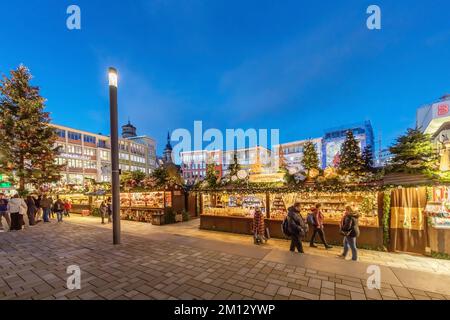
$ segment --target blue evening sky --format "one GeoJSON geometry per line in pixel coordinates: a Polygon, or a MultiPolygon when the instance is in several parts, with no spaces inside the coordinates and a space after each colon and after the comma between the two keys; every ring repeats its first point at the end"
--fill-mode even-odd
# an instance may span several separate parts
{"type": "Polygon", "coordinates": [[[159,153],[164,146],[167,131],[182,128],[193,129],[193,120],[203,120],[203,128],[256,128],[279,129],[282,142],[321,136],[325,129],[365,120],[372,120],[376,137],[381,133],[384,146],[391,144],[394,138],[415,124],[415,111],[420,105],[431,102],[450,91],[450,2],[446,0],[424,1],[363,1],[184,0],[132,0],[128,1],[72,0],[0,0],[0,73],[5,74],[22,63],[29,67],[34,77],[34,84],[39,85],[54,122],[85,130],[107,134],[109,130],[107,81],[106,72],[108,66],[116,66],[120,73],[119,94],[120,122],[125,123],[129,117],[140,133],[157,138],[159,153]],[[382,31],[369,31],[366,27],[366,8],[372,3],[382,8],[382,31]],[[66,10],[69,4],[79,4],[82,15],[82,30],[70,32],[66,27],[66,10]]]}

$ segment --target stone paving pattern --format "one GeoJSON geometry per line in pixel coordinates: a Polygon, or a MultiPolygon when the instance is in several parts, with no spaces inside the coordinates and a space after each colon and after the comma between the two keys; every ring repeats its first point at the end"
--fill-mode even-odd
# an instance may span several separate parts
{"type": "MultiPolygon", "coordinates": [[[[364,280],[345,274],[335,274],[266,260],[263,253],[260,258],[224,252],[214,247],[214,242],[209,247],[206,239],[202,239],[203,247],[193,246],[187,237],[164,238],[164,234],[176,230],[178,225],[166,229],[132,222],[124,222],[123,244],[115,247],[111,244],[111,226],[99,226],[96,220],[75,217],[60,223],[41,224],[19,232],[0,233],[0,299],[127,299],[218,299],[238,300],[242,299],[325,300],[349,300],[444,299],[450,300],[450,291],[448,295],[383,283],[381,290],[368,290],[364,280]],[[82,271],[82,290],[70,290],[66,288],[66,268],[70,265],[79,265],[82,271]],[[152,228],[153,236],[139,234],[143,228],[152,228]]],[[[255,248],[255,254],[259,255],[262,249],[255,248]]]]}

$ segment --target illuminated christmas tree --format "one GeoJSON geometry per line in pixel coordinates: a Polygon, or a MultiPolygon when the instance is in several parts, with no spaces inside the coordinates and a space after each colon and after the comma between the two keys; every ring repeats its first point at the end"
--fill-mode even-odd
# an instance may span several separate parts
{"type": "Polygon", "coordinates": [[[4,76],[0,83],[0,144],[2,148],[2,170],[11,175],[13,174],[19,179],[19,192],[25,192],[25,185],[29,183],[38,187],[46,183],[60,181],[60,173],[64,165],[57,165],[55,160],[59,151],[55,146],[56,136],[55,129],[49,126],[50,119],[49,113],[44,111],[45,105],[45,99],[40,96],[38,87],[31,86],[30,82],[32,77],[29,71],[25,66],[21,65],[17,69],[10,72],[10,78],[4,76]]]}

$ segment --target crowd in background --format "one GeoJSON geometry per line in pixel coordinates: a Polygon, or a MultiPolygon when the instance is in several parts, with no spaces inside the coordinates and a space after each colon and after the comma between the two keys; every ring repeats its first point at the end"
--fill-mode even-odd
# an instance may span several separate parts
{"type": "Polygon", "coordinates": [[[46,195],[29,195],[26,197],[20,197],[18,193],[8,199],[3,193],[0,193],[0,228],[6,231],[18,231],[29,226],[33,226],[40,222],[49,223],[51,219],[56,218],[58,222],[62,222],[64,216],[69,217],[72,206],[69,200],[62,200],[58,197],[54,198],[46,195]]]}

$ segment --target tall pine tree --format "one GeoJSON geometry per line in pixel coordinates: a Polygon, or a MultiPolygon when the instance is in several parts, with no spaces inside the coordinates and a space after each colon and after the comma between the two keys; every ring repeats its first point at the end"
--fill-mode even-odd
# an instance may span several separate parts
{"type": "Polygon", "coordinates": [[[362,155],[363,169],[366,171],[372,171],[374,167],[374,158],[373,151],[371,145],[367,144],[369,145],[366,145],[363,151],[362,155]]]}
{"type": "Polygon", "coordinates": [[[207,181],[209,187],[213,187],[217,185],[218,175],[216,171],[216,164],[214,163],[208,163],[206,169],[205,181],[207,181]]]}
{"type": "Polygon", "coordinates": [[[241,167],[239,163],[238,164],[237,152],[235,151],[233,155],[233,162],[229,164],[228,169],[228,170],[230,177],[233,176],[235,176],[241,169],[241,167]]]}
{"type": "Polygon", "coordinates": [[[303,151],[303,157],[301,160],[301,165],[303,166],[304,170],[308,172],[312,169],[319,169],[319,158],[314,144],[312,141],[308,141],[304,144],[303,151]]]}
{"type": "Polygon", "coordinates": [[[393,156],[389,162],[390,166],[389,167],[390,171],[396,172],[419,173],[433,173],[433,171],[437,170],[438,160],[438,156],[433,147],[430,136],[417,129],[408,128],[406,134],[401,136],[396,139],[396,143],[388,149],[393,156]]]}
{"type": "Polygon", "coordinates": [[[21,65],[17,69],[10,72],[10,78],[4,76],[0,83],[0,144],[2,148],[4,160],[7,164],[3,169],[19,179],[19,192],[24,192],[26,184],[30,183],[37,187],[42,184],[59,181],[63,165],[56,164],[55,160],[59,150],[55,146],[56,137],[55,129],[49,126],[50,119],[49,113],[44,111],[44,98],[40,96],[39,89],[30,84],[32,77],[29,71],[25,66],[21,65]]]}
{"type": "Polygon", "coordinates": [[[346,134],[346,138],[344,142],[341,147],[339,163],[339,169],[345,173],[351,174],[355,174],[357,175],[362,173],[363,169],[363,162],[361,154],[361,150],[358,142],[355,138],[352,131],[348,130],[346,134]]]}

